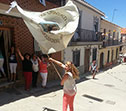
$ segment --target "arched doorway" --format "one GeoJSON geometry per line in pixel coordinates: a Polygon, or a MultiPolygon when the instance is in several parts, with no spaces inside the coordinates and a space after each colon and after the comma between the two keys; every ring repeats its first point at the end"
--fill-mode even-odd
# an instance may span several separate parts
{"type": "Polygon", "coordinates": [[[103,51],[100,55],[100,68],[103,68],[104,64],[104,55],[103,51]]]}

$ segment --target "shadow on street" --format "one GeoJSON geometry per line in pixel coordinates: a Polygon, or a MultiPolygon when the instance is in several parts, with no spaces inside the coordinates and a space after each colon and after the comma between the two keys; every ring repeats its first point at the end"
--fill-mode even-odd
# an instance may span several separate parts
{"type": "MultiPolygon", "coordinates": [[[[60,86],[60,81],[52,81],[51,83],[50,81],[47,85],[47,88],[48,89],[44,89],[39,86],[36,88],[31,88],[31,89],[30,91],[26,91],[24,90],[24,86],[20,87],[11,86],[13,87],[6,89],[5,90],[0,92],[0,106],[13,102],[18,100],[32,96],[38,97],[39,96],[53,92],[57,91],[58,90],[62,89],[62,86],[60,86]],[[55,84],[52,83],[57,83],[55,84]],[[48,85],[49,84],[50,84],[52,85],[48,85]]],[[[83,82],[91,79],[86,77],[92,74],[89,73],[87,74],[81,78],[82,79],[77,80],[77,83],[83,82]]],[[[57,111],[55,110],[50,109],[46,108],[42,111],[57,111]]],[[[109,68],[107,68],[101,71],[102,72],[108,70],[109,68]]],[[[112,66],[115,67],[115,66],[116,65],[112,66]]],[[[113,67],[109,67],[111,68],[113,67]]],[[[100,74],[99,72],[98,74],[100,74]]],[[[97,78],[96,80],[98,80],[97,78]]]]}

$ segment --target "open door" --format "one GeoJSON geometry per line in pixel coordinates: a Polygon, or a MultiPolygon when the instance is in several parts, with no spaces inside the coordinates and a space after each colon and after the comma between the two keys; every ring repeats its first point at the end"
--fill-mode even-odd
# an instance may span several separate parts
{"type": "Polygon", "coordinates": [[[90,59],[90,49],[85,49],[85,53],[84,62],[84,72],[88,72],[89,71],[90,59]]]}
{"type": "Polygon", "coordinates": [[[0,28],[0,49],[4,58],[4,62],[3,66],[6,76],[5,76],[7,79],[8,81],[9,77],[9,73],[10,75],[9,70],[9,65],[8,56],[9,50],[11,46],[11,32],[9,28],[0,28]]]}
{"type": "Polygon", "coordinates": [[[103,51],[100,55],[100,68],[101,70],[104,66],[104,55],[103,51]]]}

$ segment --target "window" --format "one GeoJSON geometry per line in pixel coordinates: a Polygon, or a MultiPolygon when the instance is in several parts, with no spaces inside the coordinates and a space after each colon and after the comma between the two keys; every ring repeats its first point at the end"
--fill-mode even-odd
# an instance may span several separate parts
{"type": "Polygon", "coordinates": [[[73,51],[73,62],[76,67],[80,66],[80,50],[75,50],[77,51],[73,51]]]}
{"type": "Polygon", "coordinates": [[[115,30],[113,33],[113,39],[115,39],[115,30]]]}
{"type": "Polygon", "coordinates": [[[107,62],[108,63],[109,63],[110,51],[108,51],[107,62]]]}
{"type": "Polygon", "coordinates": [[[94,48],[93,51],[93,55],[92,60],[96,60],[97,56],[97,48],[94,48]]]}
{"type": "Polygon", "coordinates": [[[114,50],[112,50],[111,57],[111,62],[113,62],[113,58],[114,50]]]}
{"type": "Polygon", "coordinates": [[[118,57],[118,47],[116,50],[116,60],[118,57]]]}
{"type": "Polygon", "coordinates": [[[106,35],[106,30],[105,28],[103,32],[104,34],[103,39],[105,39],[106,35]]]}
{"type": "Polygon", "coordinates": [[[117,32],[117,40],[119,40],[119,32],[117,32]]]}
{"type": "Polygon", "coordinates": [[[108,37],[109,40],[111,35],[111,30],[109,30],[108,37]]]}
{"type": "Polygon", "coordinates": [[[99,19],[97,17],[93,17],[94,25],[94,31],[97,32],[98,32],[99,19]]]}

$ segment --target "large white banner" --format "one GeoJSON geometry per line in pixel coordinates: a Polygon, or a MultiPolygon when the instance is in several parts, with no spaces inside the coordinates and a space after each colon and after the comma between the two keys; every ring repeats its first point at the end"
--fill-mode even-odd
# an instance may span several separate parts
{"type": "Polygon", "coordinates": [[[34,12],[23,10],[15,1],[11,3],[11,9],[15,7],[16,6],[20,13],[25,23],[32,34],[34,38],[38,43],[43,53],[47,54],[52,53],[59,51],[60,51],[66,48],[69,42],[74,34],[78,25],[79,17],[78,9],[77,9],[76,5],[74,5],[72,1],[69,1],[65,6],[48,10],[41,12],[34,12]]]}

